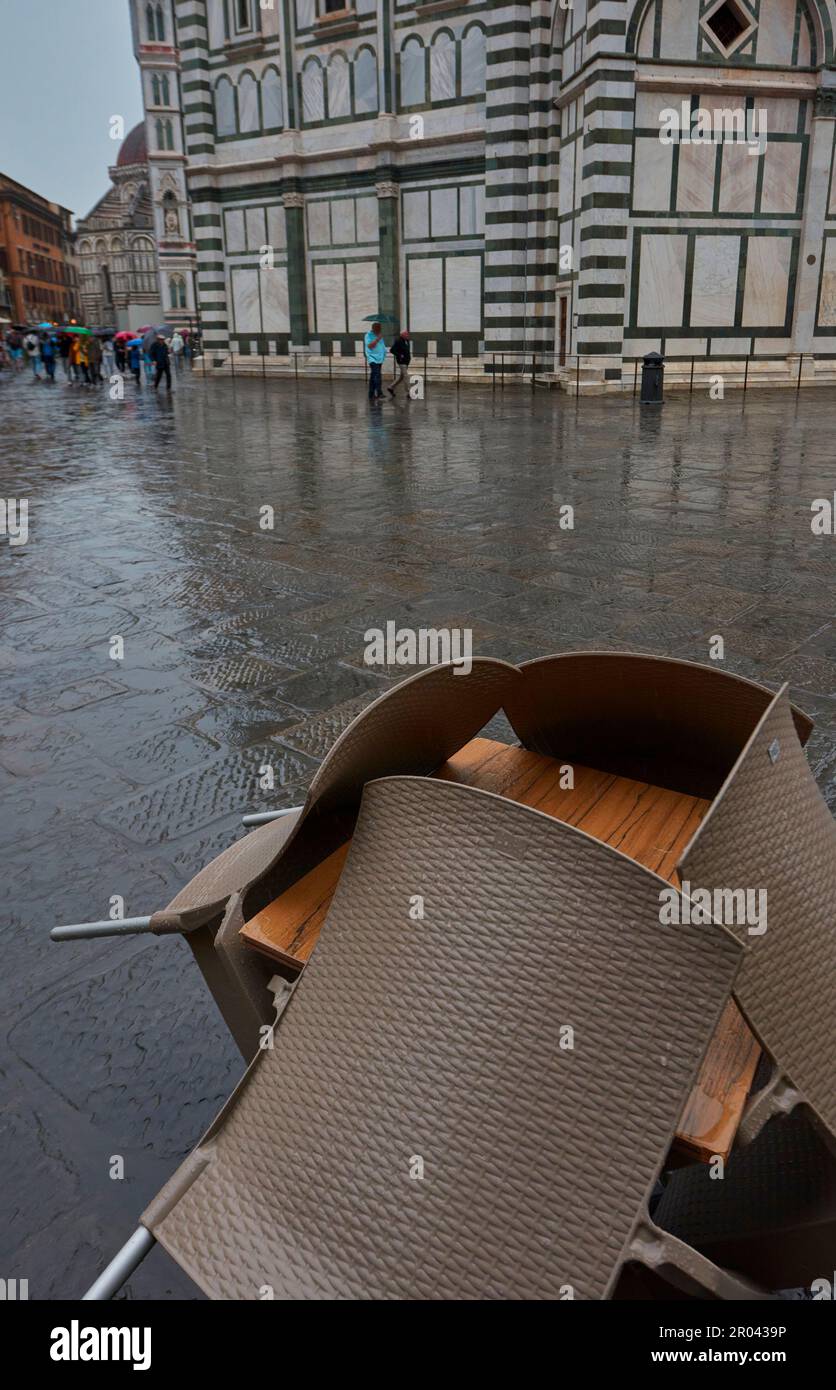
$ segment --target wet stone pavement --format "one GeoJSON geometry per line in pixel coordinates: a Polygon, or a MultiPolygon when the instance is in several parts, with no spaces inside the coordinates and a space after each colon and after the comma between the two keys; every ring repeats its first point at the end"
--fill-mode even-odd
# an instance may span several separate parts
{"type": "MultiPolygon", "coordinates": [[[[808,753],[828,801],[836,807],[836,538],[812,535],[810,503],[835,491],[836,392],[730,394],[724,402],[673,396],[662,411],[642,411],[632,399],[574,401],[547,391],[429,388],[428,399],[368,411],[360,384],[178,380],[173,400],[130,392],[121,404],[88,389],[37,385],[1,374],[0,497],[29,499],[29,541],[13,547],[0,535],[2,872],[5,891],[0,979],[3,1209],[0,1276],[28,1278],[31,1298],[79,1296],[133,1229],[143,1208],[203,1132],[244,1068],[184,943],[172,938],[50,944],[51,925],[106,917],[116,894],[130,917],[162,907],[195,871],[241,833],[241,811],[299,803],[318,761],[356,712],[406,672],[364,667],[364,631],[370,627],[471,627],[475,652],[518,660],[561,650],[610,648],[708,659],[710,638],[723,636],[726,668],[777,686],[784,682],[818,724],[808,753]],[[258,788],[263,765],[273,767],[276,790],[258,788]],[[124,1157],[125,1179],[109,1177],[113,1155],[124,1157]],[[560,529],[563,506],[574,507],[574,530],[560,529]],[[272,531],[258,524],[265,506],[275,509],[272,531]],[[111,659],[113,637],[124,639],[123,659],[111,659]]],[[[161,1250],[152,1252],[123,1296],[195,1298],[198,1291],[161,1250]]],[[[511,736],[500,718],[489,726],[497,737],[511,736]]]]}

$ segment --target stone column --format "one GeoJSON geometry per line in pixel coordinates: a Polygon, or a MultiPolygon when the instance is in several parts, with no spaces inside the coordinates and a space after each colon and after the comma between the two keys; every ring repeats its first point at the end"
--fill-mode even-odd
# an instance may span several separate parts
{"type": "Polygon", "coordinates": [[[814,336],[821,269],[821,258],[825,250],[824,230],[828,209],[831,164],[836,116],[836,89],[820,89],[816,94],[808,156],[807,186],[805,192],[801,244],[796,280],[796,302],[792,344],[793,354],[814,352],[814,336]]]}
{"type": "Polygon", "coordinates": [[[304,221],[304,196],[299,190],[291,190],[284,193],[282,198],[286,217],[290,343],[291,349],[308,346],[309,340],[305,234],[304,221]]]}
{"type": "Polygon", "coordinates": [[[400,329],[400,313],[401,309],[400,284],[399,189],[399,185],[393,180],[383,179],[376,183],[379,215],[378,311],[392,314],[396,321],[393,330],[396,334],[400,329]]]}

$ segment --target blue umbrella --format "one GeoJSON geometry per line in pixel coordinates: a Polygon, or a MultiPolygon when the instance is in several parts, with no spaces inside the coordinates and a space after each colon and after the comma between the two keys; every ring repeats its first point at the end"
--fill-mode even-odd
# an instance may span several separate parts
{"type": "Polygon", "coordinates": [[[137,346],[141,347],[143,343],[142,339],[137,337],[129,341],[126,345],[127,348],[132,348],[137,346]]]}

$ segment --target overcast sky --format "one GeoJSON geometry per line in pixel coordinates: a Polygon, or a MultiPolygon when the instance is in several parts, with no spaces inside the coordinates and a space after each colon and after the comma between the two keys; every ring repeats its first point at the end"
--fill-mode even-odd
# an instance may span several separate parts
{"type": "Polygon", "coordinates": [[[70,209],[77,219],[85,216],[109,187],[107,168],[115,162],[120,142],[110,138],[110,117],[123,116],[126,134],[142,117],[139,71],[132,51],[128,0],[0,0],[0,170],[39,194],[70,209]]]}

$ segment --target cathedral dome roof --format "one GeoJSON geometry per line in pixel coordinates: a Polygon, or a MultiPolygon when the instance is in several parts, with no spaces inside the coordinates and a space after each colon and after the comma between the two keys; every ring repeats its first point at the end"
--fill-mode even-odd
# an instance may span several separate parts
{"type": "Polygon", "coordinates": [[[128,134],[123,141],[119,151],[116,163],[117,167],[123,167],[147,162],[148,157],[145,126],[144,122],[139,122],[128,134]]]}

